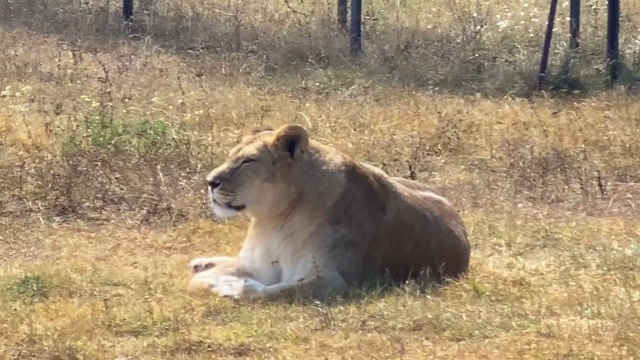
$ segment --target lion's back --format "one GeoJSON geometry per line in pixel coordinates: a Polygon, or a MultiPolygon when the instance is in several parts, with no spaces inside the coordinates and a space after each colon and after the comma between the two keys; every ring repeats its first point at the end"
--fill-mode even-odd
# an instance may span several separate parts
{"type": "Polygon", "coordinates": [[[350,226],[351,238],[347,240],[352,254],[363,256],[362,262],[373,268],[375,272],[386,272],[396,278],[404,278],[413,272],[429,269],[432,273],[439,271],[445,276],[458,276],[467,271],[469,259],[469,244],[462,218],[449,201],[430,187],[420,182],[391,177],[378,168],[365,164],[352,163],[347,165],[347,185],[343,190],[340,200],[333,209],[334,223],[350,226]]]}

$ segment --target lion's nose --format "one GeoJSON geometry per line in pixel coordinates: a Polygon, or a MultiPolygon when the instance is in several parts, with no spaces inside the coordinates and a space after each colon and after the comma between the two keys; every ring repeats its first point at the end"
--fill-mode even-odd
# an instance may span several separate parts
{"type": "Polygon", "coordinates": [[[217,179],[213,179],[209,181],[208,180],[208,185],[212,190],[218,188],[221,184],[217,179]]]}

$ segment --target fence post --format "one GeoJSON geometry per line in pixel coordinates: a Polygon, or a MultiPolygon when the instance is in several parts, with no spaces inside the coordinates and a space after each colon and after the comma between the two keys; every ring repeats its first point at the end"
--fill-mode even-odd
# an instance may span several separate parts
{"type": "Polygon", "coordinates": [[[619,0],[608,0],[607,25],[607,63],[610,79],[612,83],[618,79],[619,75],[619,30],[620,4],[619,0]]]}
{"type": "Polygon", "coordinates": [[[125,21],[129,21],[132,18],[133,14],[133,0],[123,0],[123,17],[125,21]]]}
{"type": "Polygon", "coordinates": [[[570,50],[576,50],[580,46],[579,39],[580,24],[581,0],[570,0],[570,42],[569,44],[570,50]]]}
{"type": "Polygon", "coordinates": [[[347,0],[338,0],[338,11],[337,18],[339,26],[343,28],[346,32],[347,28],[347,27],[348,5],[347,0]]]}
{"type": "Polygon", "coordinates": [[[351,51],[353,54],[357,53],[361,51],[361,20],[362,4],[362,0],[351,0],[351,29],[350,33],[351,39],[351,51]]]}
{"type": "Polygon", "coordinates": [[[547,68],[548,64],[549,52],[553,31],[554,24],[557,5],[557,0],[551,0],[546,32],[543,46],[543,50],[539,69],[538,80],[538,88],[541,88],[544,82],[546,76],[547,68]]]}

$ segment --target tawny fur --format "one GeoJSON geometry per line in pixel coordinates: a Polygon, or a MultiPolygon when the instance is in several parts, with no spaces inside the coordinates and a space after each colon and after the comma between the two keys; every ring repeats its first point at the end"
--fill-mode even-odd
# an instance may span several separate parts
{"type": "Polygon", "coordinates": [[[306,130],[299,125],[288,125],[275,130],[259,131],[245,138],[231,150],[226,161],[207,176],[214,213],[221,218],[246,213],[250,219],[248,232],[238,256],[194,259],[190,265],[194,273],[189,288],[193,290],[202,289],[237,299],[257,299],[292,294],[300,291],[333,292],[360,285],[364,280],[389,275],[395,279],[405,279],[425,271],[438,278],[459,278],[469,270],[470,246],[462,219],[450,202],[432,188],[419,182],[390,176],[375,166],[358,162],[336,149],[310,139],[306,130]]]}

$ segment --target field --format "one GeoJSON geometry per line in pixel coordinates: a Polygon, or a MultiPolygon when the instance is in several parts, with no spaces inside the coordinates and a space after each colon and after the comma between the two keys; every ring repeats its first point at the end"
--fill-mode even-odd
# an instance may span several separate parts
{"type": "Polygon", "coordinates": [[[624,1],[620,47],[624,65],[621,81],[611,88],[604,74],[606,2],[584,1],[581,51],[566,54],[568,1],[560,2],[549,79],[543,92],[533,88],[549,4],[541,0],[462,1],[365,1],[364,55],[350,56],[347,37],[335,24],[335,1],[148,0],[136,2],[137,20],[126,30],[120,22],[119,1],[99,0],[7,1],[0,7],[0,359],[309,359],[639,359],[640,347],[640,102],[635,94],[640,67],[640,1],[624,1]],[[471,269],[467,279],[442,286],[409,283],[396,288],[362,290],[331,303],[301,301],[246,304],[186,292],[189,259],[202,256],[232,254],[240,248],[247,220],[216,221],[206,203],[204,176],[219,163],[241,134],[259,126],[277,126],[287,123],[301,123],[316,138],[396,175],[419,179],[440,189],[461,211],[473,245],[471,269]]]}

